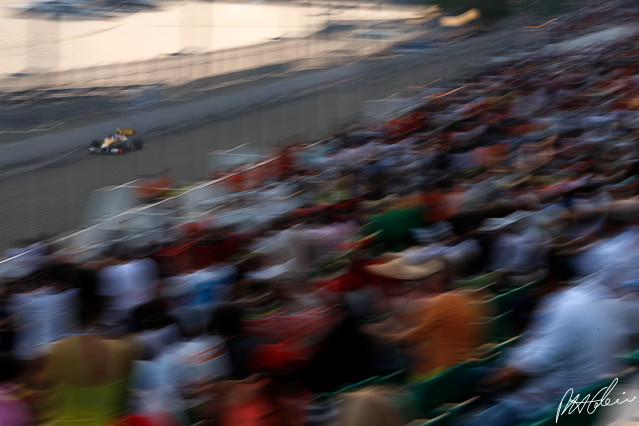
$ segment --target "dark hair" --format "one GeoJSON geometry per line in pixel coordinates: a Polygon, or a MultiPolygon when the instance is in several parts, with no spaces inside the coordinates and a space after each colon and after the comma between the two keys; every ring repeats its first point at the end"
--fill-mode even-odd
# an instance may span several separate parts
{"type": "Polygon", "coordinates": [[[99,319],[102,312],[103,300],[99,300],[95,298],[81,297],[81,301],[80,305],[78,309],[78,318],[82,326],[86,326],[94,324],[99,319]]]}
{"type": "Polygon", "coordinates": [[[73,263],[57,262],[45,264],[41,267],[41,277],[46,284],[53,283],[65,286],[73,286],[76,273],[75,266],[73,263]]]}
{"type": "Polygon", "coordinates": [[[133,317],[130,331],[135,332],[139,332],[145,330],[154,330],[163,328],[173,323],[174,321],[168,313],[163,301],[159,299],[155,299],[139,306],[133,310],[133,317]]]}
{"type": "Polygon", "coordinates": [[[224,303],[217,306],[214,311],[212,317],[212,326],[213,330],[226,337],[231,337],[240,334],[242,327],[242,319],[244,315],[244,310],[240,305],[231,303],[224,303]]]}
{"type": "Polygon", "coordinates": [[[0,352],[0,382],[8,382],[13,380],[20,376],[21,372],[21,366],[19,362],[11,356],[11,354],[7,352],[0,352]]]}
{"type": "Polygon", "coordinates": [[[551,280],[557,283],[569,281],[575,276],[575,271],[573,266],[571,263],[571,258],[569,257],[560,255],[556,253],[552,253],[554,254],[549,255],[548,262],[548,270],[547,277],[551,280]]]}

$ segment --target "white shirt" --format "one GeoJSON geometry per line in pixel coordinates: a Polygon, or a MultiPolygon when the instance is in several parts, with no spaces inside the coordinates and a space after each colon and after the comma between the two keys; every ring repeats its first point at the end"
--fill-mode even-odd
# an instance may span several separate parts
{"type": "Polygon", "coordinates": [[[292,259],[283,263],[266,267],[258,270],[246,273],[245,277],[252,280],[269,280],[285,276],[294,272],[296,264],[294,259],[292,259]]]}
{"type": "Polygon", "coordinates": [[[577,272],[578,276],[586,276],[598,273],[603,281],[618,287],[627,287],[639,289],[639,228],[630,228],[616,236],[601,241],[595,244],[588,250],[576,259],[577,272]]]}
{"type": "Polygon", "coordinates": [[[129,272],[131,275],[131,282],[132,286],[131,291],[131,296],[134,300],[135,305],[140,305],[149,302],[155,298],[155,293],[159,277],[159,272],[158,265],[150,258],[142,258],[129,262],[129,272]]]}
{"type": "Polygon", "coordinates": [[[524,231],[516,234],[503,234],[497,238],[491,250],[491,258],[490,265],[492,270],[501,270],[525,273],[532,272],[543,266],[546,250],[543,245],[547,240],[546,234],[532,225],[524,231]]]}
{"type": "Polygon", "coordinates": [[[593,279],[571,288],[554,293],[542,300],[540,309],[530,326],[530,336],[523,344],[516,347],[508,354],[508,364],[533,377],[525,385],[514,394],[508,395],[504,399],[529,404],[559,402],[562,396],[569,388],[582,389],[596,382],[600,375],[616,373],[620,370],[613,357],[628,345],[629,330],[619,314],[619,303],[605,287],[593,279]]]}
{"type": "Polygon", "coordinates": [[[237,269],[232,265],[215,265],[211,267],[189,273],[181,274],[166,279],[166,285],[164,288],[164,296],[170,299],[173,308],[187,307],[211,307],[220,302],[228,299],[230,294],[230,286],[234,281],[237,275],[237,269]]]}
{"type": "Polygon", "coordinates": [[[10,266],[5,268],[3,275],[9,278],[18,278],[26,276],[35,271],[40,265],[45,257],[45,248],[44,244],[38,242],[30,245],[24,248],[9,248],[3,252],[3,257],[7,259],[14,258],[5,262],[10,266]]]}
{"type": "Polygon", "coordinates": [[[176,343],[155,359],[158,370],[160,382],[178,389],[184,388],[192,383],[205,381],[212,382],[227,377],[231,374],[231,368],[230,359],[223,338],[207,335],[198,337],[189,341],[176,343]]]}
{"type": "Polygon", "coordinates": [[[78,328],[77,309],[79,303],[79,289],[71,289],[56,293],[47,288],[28,293],[18,293],[11,296],[10,307],[13,314],[17,315],[17,323],[19,330],[16,335],[13,354],[18,359],[24,360],[36,358],[45,352],[47,344],[57,341],[73,333],[78,328]]]}
{"type": "Polygon", "coordinates": [[[147,301],[152,297],[153,281],[158,278],[153,276],[157,270],[152,267],[149,262],[136,260],[104,267],[98,274],[98,281],[96,294],[106,298],[105,308],[100,323],[107,325],[117,325],[128,316],[129,312],[138,305],[147,301]]]}
{"type": "MultiPolygon", "coordinates": [[[[193,401],[187,399],[194,389],[190,389],[190,385],[199,382],[212,382],[230,376],[232,370],[229,357],[224,341],[220,337],[207,335],[198,337],[189,341],[179,341],[166,348],[161,354],[149,361],[135,361],[133,365],[132,378],[132,397],[130,402],[137,413],[153,415],[163,411],[177,411],[179,415],[186,407],[193,405],[193,401]]],[[[188,419],[181,417],[182,424],[188,424],[188,419]]]]}

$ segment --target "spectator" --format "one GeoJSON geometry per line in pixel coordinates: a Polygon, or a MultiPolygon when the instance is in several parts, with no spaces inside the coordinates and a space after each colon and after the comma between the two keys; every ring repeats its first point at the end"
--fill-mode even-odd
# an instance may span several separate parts
{"type": "Polygon", "coordinates": [[[120,339],[113,339],[103,333],[97,324],[102,313],[99,306],[84,301],[80,308],[79,322],[80,326],[79,334],[70,336],[51,344],[45,355],[33,364],[39,367],[32,370],[32,381],[39,389],[48,390],[53,393],[55,403],[43,413],[43,418],[48,419],[54,424],[77,424],[106,425],[125,413],[128,384],[133,361],[142,357],[144,350],[142,342],[134,336],[120,339]]]}
{"type": "Polygon", "coordinates": [[[236,304],[227,303],[217,306],[213,313],[212,325],[217,333],[225,339],[230,358],[231,366],[231,377],[238,380],[245,379],[255,372],[250,364],[250,358],[254,351],[263,343],[257,338],[244,333],[242,321],[243,321],[244,311],[242,307],[236,304]]]}
{"type": "Polygon", "coordinates": [[[400,257],[386,263],[368,266],[369,271],[385,277],[401,280],[407,283],[413,283],[415,289],[410,296],[406,319],[398,327],[399,331],[389,334],[382,332],[381,336],[409,345],[409,355],[412,361],[412,376],[415,381],[431,376],[442,368],[451,366],[466,360],[474,349],[482,343],[483,338],[481,326],[477,323],[482,313],[477,303],[469,296],[451,288],[453,281],[453,272],[448,264],[442,260],[437,259],[416,265],[409,264],[406,259],[400,257]]]}
{"type": "Polygon", "coordinates": [[[32,360],[41,356],[46,350],[47,345],[73,333],[78,326],[77,317],[78,306],[81,302],[81,293],[79,289],[71,288],[70,284],[73,280],[74,269],[73,265],[55,263],[44,265],[40,277],[34,281],[34,289],[23,289],[28,291],[15,291],[9,298],[9,309],[15,317],[16,331],[12,354],[19,360],[32,360]]]}
{"type": "Polygon", "coordinates": [[[503,218],[485,220],[479,230],[485,232],[494,232],[494,238],[490,250],[489,271],[498,271],[506,281],[506,286],[515,287],[543,278],[547,250],[545,246],[549,238],[542,229],[530,223],[530,214],[520,211],[503,218]]]}
{"type": "Polygon", "coordinates": [[[33,409],[29,400],[29,393],[24,386],[20,382],[22,374],[20,364],[7,353],[2,353],[0,356],[0,424],[15,426],[31,426],[36,424],[33,409]]]}
{"type": "Polygon", "coordinates": [[[617,373],[621,368],[615,361],[614,355],[627,347],[629,331],[618,311],[619,305],[614,295],[600,279],[594,278],[564,290],[555,283],[554,291],[543,298],[528,332],[529,338],[509,352],[501,367],[483,379],[481,385],[485,392],[494,393],[493,403],[470,415],[459,424],[466,425],[513,425],[536,418],[538,414],[555,407],[565,392],[571,388],[577,392],[595,383],[601,375],[617,373]]]}

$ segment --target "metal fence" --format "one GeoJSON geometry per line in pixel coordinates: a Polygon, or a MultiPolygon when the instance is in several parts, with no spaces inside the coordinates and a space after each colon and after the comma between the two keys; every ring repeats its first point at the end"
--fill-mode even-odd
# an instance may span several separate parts
{"type": "Polygon", "coordinates": [[[116,111],[152,110],[159,107],[190,100],[216,89],[269,77],[276,77],[312,69],[323,68],[356,61],[383,52],[396,43],[416,37],[418,32],[399,32],[377,40],[355,39],[345,32],[323,34],[302,38],[282,39],[245,47],[202,53],[182,53],[149,60],[127,63],[121,63],[55,72],[16,75],[0,78],[0,126],[6,129],[24,129],[45,122],[54,122],[80,113],[84,116],[91,114],[98,115],[116,111]]]}
{"type": "Polygon", "coordinates": [[[59,91],[66,89],[85,89],[89,88],[97,90],[107,87],[124,90],[131,87],[159,84],[166,85],[181,85],[194,81],[216,76],[226,76],[221,79],[214,79],[209,83],[221,85],[235,80],[250,78],[267,71],[276,72],[286,72],[315,67],[321,67],[348,60],[356,60],[384,50],[389,46],[401,40],[412,37],[416,34],[398,32],[394,35],[375,41],[349,38],[339,34],[317,35],[310,37],[273,40],[265,43],[245,47],[202,53],[191,53],[185,52],[143,61],[105,65],[47,73],[14,75],[0,79],[0,91],[13,93],[54,88],[59,91]],[[249,70],[262,70],[258,74],[249,70]]]}

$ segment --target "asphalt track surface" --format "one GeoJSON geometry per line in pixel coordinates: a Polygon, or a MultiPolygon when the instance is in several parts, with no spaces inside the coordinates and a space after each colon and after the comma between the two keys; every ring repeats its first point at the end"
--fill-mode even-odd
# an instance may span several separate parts
{"type": "Polygon", "coordinates": [[[356,79],[342,82],[332,87],[282,100],[277,103],[222,119],[205,120],[183,128],[146,138],[144,149],[121,156],[100,156],[84,155],[70,156],[68,160],[0,179],[0,221],[1,249],[14,245],[17,240],[64,233],[83,227],[86,223],[87,202],[92,192],[105,186],[118,185],[137,179],[171,175],[181,182],[191,182],[206,179],[209,174],[209,152],[248,143],[256,147],[275,147],[295,141],[313,141],[329,136],[345,126],[358,122],[363,101],[383,98],[406,89],[410,85],[423,85],[440,78],[449,81],[467,74],[472,69],[516,43],[525,43],[524,37],[516,24],[506,25],[500,30],[449,46],[444,51],[435,54],[427,49],[410,55],[421,55],[418,60],[412,59],[413,67],[408,67],[398,58],[397,67],[381,72],[373,72],[356,79]]]}

